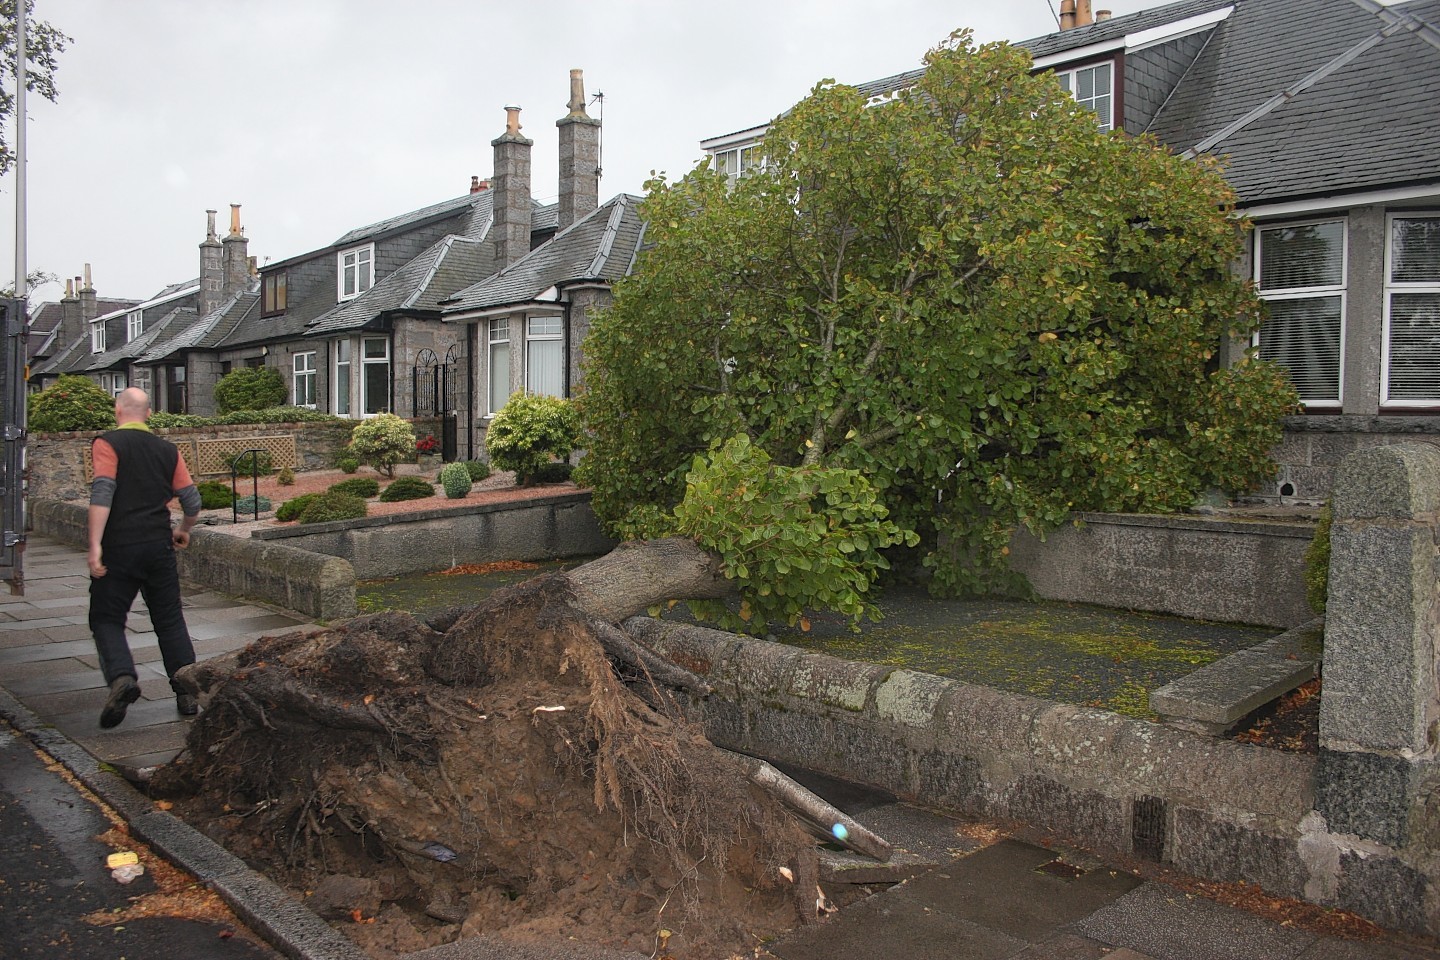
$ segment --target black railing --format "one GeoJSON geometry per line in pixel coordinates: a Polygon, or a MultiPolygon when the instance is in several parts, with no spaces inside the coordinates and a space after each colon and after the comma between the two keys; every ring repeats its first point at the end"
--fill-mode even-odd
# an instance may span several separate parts
{"type": "Polygon", "coordinates": [[[260,501],[258,490],[258,480],[260,464],[259,455],[268,452],[262,448],[249,448],[231,458],[232,523],[238,523],[238,493],[237,484],[242,462],[249,456],[251,467],[253,521],[259,521],[260,501]]]}

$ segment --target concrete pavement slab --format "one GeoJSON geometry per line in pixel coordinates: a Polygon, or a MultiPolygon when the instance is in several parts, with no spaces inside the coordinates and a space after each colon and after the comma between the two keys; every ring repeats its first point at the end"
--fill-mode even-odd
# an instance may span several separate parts
{"type": "Polygon", "coordinates": [[[923,905],[913,900],[879,894],[818,924],[800,929],[766,947],[771,954],[784,960],[878,960],[882,958],[904,958],[908,960],[993,960],[1011,957],[1028,947],[1026,942],[1010,937],[999,931],[923,905]]]}
{"type": "Polygon", "coordinates": [[[1160,960],[1258,960],[1293,960],[1318,939],[1315,934],[1287,927],[1223,905],[1188,894],[1178,888],[1150,881],[1078,923],[1076,928],[1086,936],[1138,951],[1160,960]]]}
{"type": "Polygon", "coordinates": [[[1055,937],[1062,926],[1080,920],[1134,890],[1142,882],[1128,874],[1107,869],[1087,871],[1070,880],[1038,869],[1057,860],[1056,852],[1014,840],[1004,840],[928,873],[894,890],[893,895],[962,918],[982,923],[1019,940],[1036,944],[1055,937]]]}

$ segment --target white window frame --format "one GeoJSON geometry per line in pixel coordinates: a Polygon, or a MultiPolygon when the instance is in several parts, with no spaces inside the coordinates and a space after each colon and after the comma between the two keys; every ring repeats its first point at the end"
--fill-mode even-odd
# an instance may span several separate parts
{"type": "MultiPolygon", "coordinates": [[[[1335,397],[1301,401],[1306,408],[1335,409],[1343,406],[1345,383],[1345,363],[1348,320],[1349,230],[1348,218],[1342,216],[1262,224],[1255,227],[1253,235],[1254,252],[1253,277],[1256,291],[1261,298],[1267,301],[1340,298],[1340,315],[1337,350],[1338,354],[1335,397]],[[1281,288],[1266,290],[1262,285],[1263,236],[1266,231],[1323,225],[1337,222],[1341,227],[1341,259],[1339,283],[1303,287],[1281,288]]],[[[1258,330],[1252,339],[1252,346],[1263,350],[1262,332],[1258,330]]]]}
{"type": "Polygon", "coordinates": [[[91,344],[91,352],[96,354],[105,352],[106,348],[106,334],[105,323],[102,319],[101,321],[92,321],[90,326],[91,344]]]}
{"type": "Polygon", "coordinates": [[[545,393],[536,387],[532,373],[532,362],[535,358],[533,344],[560,342],[560,366],[558,372],[560,392],[547,394],[563,398],[566,380],[564,367],[565,361],[564,339],[565,333],[565,325],[564,316],[557,314],[538,314],[525,316],[525,391],[533,395],[545,393]],[[545,327],[537,332],[536,323],[542,323],[545,327]]]}
{"type": "Polygon", "coordinates": [[[486,395],[487,409],[486,418],[493,418],[512,394],[510,366],[513,347],[510,316],[491,318],[487,324],[487,386],[486,395]],[[497,363],[497,348],[504,346],[504,363],[497,363]],[[496,388],[503,385],[503,399],[497,406],[500,395],[496,388]]]}
{"type": "Polygon", "coordinates": [[[373,243],[340,251],[337,255],[337,300],[342,301],[353,299],[361,295],[375,284],[375,248],[373,243]],[[352,281],[347,288],[347,280],[352,281]]]}
{"type": "Polygon", "coordinates": [[[100,387],[113,398],[118,396],[128,385],[127,375],[122,372],[106,372],[101,374],[100,381],[100,387]]]}
{"type": "MultiPolygon", "coordinates": [[[[1396,221],[1419,219],[1440,220],[1440,211],[1395,212],[1387,215],[1384,265],[1385,284],[1383,308],[1383,340],[1381,378],[1381,407],[1434,408],[1440,407],[1440,394],[1430,398],[1412,398],[1390,399],[1391,319],[1392,302],[1395,294],[1431,294],[1440,299],[1440,275],[1434,281],[1393,281],[1394,230],[1396,221]]],[[[1436,365],[1440,368],[1440,344],[1436,345],[1436,365]]]]}
{"type": "Polygon", "coordinates": [[[317,379],[316,356],[315,350],[293,354],[292,365],[293,374],[292,387],[292,398],[295,406],[315,409],[317,405],[316,383],[317,379]],[[309,402],[302,402],[302,397],[307,397],[309,402]]]}
{"type": "Polygon", "coordinates": [[[1115,73],[1115,64],[1112,59],[1099,62],[1081,65],[1071,68],[1054,71],[1056,79],[1076,103],[1089,109],[1101,119],[1099,125],[1102,131],[1109,131],[1115,129],[1115,100],[1116,96],[1115,73]],[[1109,81],[1109,92],[1102,95],[1108,101],[1106,112],[1102,114],[1095,106],[1099,96],[1082,99],[1077,95],[1079,77],[1081,73],[1103,69],[1107,74],[1109,81]]]}
{"type": "Polygon", "coordinates": [[[384,413],[391,412],[391,400],[392,388],[390,368],[391,359],[389,337],[370,337],[361,337],[360,346],[360,363],[361,369],[360,388],[362,417],[369,418],[384,413]],[[369,367],[382,365],[386,368],[384,405],[382,409],[370,411],[369,380],[369,367]],[[366,345],[380,343],[384,348],[383,356],[371,357],[366,354],[366,345]]]}
{"type": "Polygon", "coordinates": [[[712,152],[712,165],[716,172],[726,176],[729,180],[733,181],[748,174],[751,170],[763,167],[763,157],[760,153],[760,143],[756,141],[751,143],[734,146],[712,152]]]}
{"type": "Polygon", "coordinates": [[[127,342],[133,342],[141,336],[144,331],[143,318],[143,311],[136,310],[127,314],[127,342]]]}
{"type": "Polygon", "coordinates": [[[353,409],[353,398],[354,366],[352,360],[353,351],[351,341],[346,338],[335,341],[334,362],[334,410],[336,415],[350,417],[353,409]]]}

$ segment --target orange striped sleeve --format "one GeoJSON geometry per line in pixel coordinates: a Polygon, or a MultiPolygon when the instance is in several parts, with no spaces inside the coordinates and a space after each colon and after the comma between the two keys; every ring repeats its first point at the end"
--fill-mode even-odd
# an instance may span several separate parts
{"type": "Polygon", "coordinates": [[[114,448],[104,438],[96,438],[92,445],[92,455],[93,477],[115,480],[117,474],[118,458],[114,448]]]}

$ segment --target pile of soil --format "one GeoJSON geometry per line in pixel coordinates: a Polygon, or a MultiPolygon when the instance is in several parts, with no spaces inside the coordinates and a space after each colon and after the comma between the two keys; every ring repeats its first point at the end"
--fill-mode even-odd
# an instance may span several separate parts
{"type": "Polygon", "coordinates": [[[628,667],[623,680],[596,634],[608,628],[576,605],[570,583],[559,573],[507,588],[473,611],[450,611],[423,623],[402,612],[360,617],[324,631],[263,638],[236,656],[188,667],[207,707],[192,727],[186,752],[151,783],[187,820],[291,889],[375,957],[388,957],[483,933],[517,940],[567,938],[653,955],[659,945],[687,958],[730,957],[815,915],[815,843],[771,797],[751,784],[740,765],[684,720],[672,693],[628,667]]]}

